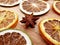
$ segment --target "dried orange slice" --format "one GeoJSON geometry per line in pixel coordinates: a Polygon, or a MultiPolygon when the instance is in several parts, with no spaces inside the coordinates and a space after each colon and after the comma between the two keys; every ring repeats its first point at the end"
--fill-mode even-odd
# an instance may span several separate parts
{"type": "Polygon", "coordinates": [[[41,33],[41,35],[43,38],[44,39],[51,45],[60,45],[60,19],[53,18],[55,19],[48,19],[44,20],[39,23],[39,30],[41,33]]]}
{"type": "Polygon", "coordinates": [[[17,14],[15,12],[8,10],[0,10],[0,31],[11,27],[11,26],[17,22],[18,18],[17,19],[17,14]]]}
{"type": "Polygon", "coordinates": [[[53,7],[56,12],[60,14],[60,1],[54,1],[53,6],[53,7]]]}
{"type": "Polygon", "coordinates": [[[29,1],[26,0],[24,1],[23,1],[20,3],[20,7],[21,11],[27,14],[32,14],[33,12],[33,15],[41,15],[49,11],[50,7],[48,3],[44,1],[36,0],[38,1],[34,0],[27,0],[29,1]]]}

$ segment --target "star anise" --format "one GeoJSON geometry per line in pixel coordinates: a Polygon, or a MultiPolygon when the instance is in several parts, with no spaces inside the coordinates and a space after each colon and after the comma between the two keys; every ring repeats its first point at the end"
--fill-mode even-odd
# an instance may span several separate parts
{"type": "Polygon", "coordinates": [[[33,16],[33,14],[29,15],[25,15],[25,17],[23,17],[23,19],[19,22],[24,23],[25,23],[26,28],[30,27],[34,28],[36,26],[33,26],[37,23],[35,22],[38,18],[39,20],[39,17],[33,16]]]}

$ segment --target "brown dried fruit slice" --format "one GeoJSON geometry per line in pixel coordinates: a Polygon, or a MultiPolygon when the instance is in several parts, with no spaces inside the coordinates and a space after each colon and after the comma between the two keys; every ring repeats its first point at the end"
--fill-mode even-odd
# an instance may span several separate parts
{"type": "Polygon", "coordinates": [[[32,45],[31,39],[29,37],[26,33],[26,32],[21,31],[12,29],[8,29],[10,30],[7,30],[0,32],[0,45],[32,45]]]}
{"type": "Polygon", "coordinates": [[[59,14],[60,14],[60,1],[54,1],[53,6],[54,10],[59,14]]]}
{"type": "Polygon", "coordinates": [[[48,19],[44,20],[39,23],[39,29],[41,33],[41,34],[46,41],[50,43],[50,45],[60,45],[60,19],[54,19],[56,18],[52,19],[48,19]]]}
{"type": "Polygon", "coordinates": [[[15,12],[7,10],[1,10],[0,13],[0,31],[11,27],[11,26],[17,22],[18,18],[17,19],[17,14],[15,12]]]}
{"type": "Polygon", "coordinates": [[[20,0],[0,0],[0,5],[3,6],[13,6],[18,4],[22,1],[20,0]]]}
{"type": "Polygon", "coordinates": [[[20,8],[24,13],[28,14],[32,14],[32,11],[34,15],[40,15],[45,13],[48,12],[48,11],[50,8],[49,4],[47,2],[43,1],[36,0],[38,1],[34,0],[30,0],[26,1],[22,1],[21,5],[20,3],[20,8]]]}

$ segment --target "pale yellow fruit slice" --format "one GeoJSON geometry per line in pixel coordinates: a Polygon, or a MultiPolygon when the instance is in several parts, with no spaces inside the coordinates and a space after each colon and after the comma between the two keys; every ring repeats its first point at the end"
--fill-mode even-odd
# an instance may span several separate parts
{"type": "Polygon", "coordinates": [[[17,14],[13,11],[7,10],[1,10],[0,13],[0,31],[6,29],[10,28],[12,26],[17,22],[18,18],[17,14]]]}

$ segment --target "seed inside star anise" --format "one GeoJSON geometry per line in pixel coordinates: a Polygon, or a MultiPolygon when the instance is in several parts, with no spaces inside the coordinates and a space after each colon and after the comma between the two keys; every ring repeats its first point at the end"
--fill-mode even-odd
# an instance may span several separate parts
{"type": "Polygon", "coordinates": [[[25,15],[25,18],[24,16],[20,22],[23,23],[25,23],[26,28],[30,27],[34,28],[36,23],[36,20],[40,18],[36,16],[33,16],[33,12],[31,15],[25,15]]]}

